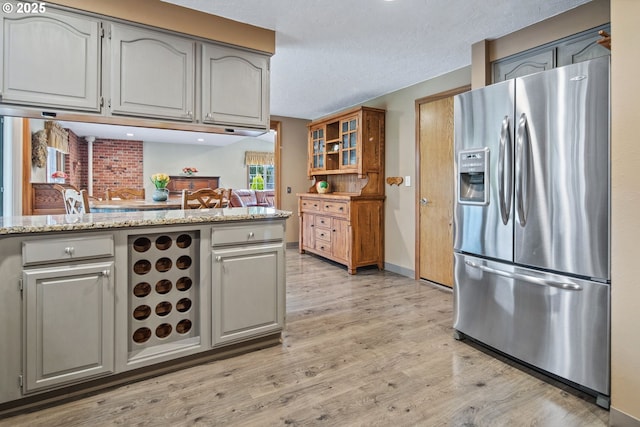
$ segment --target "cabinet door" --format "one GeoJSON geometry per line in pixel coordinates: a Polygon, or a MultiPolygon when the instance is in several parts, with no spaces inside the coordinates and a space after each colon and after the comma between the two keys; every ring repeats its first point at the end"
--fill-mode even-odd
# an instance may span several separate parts
{"type": "Polygon", "coordinates": [[[511,57],[493,63],[493,83],[499,82],[531,74],[537,72],[547,70],[555,67],[555,49],[551,47],[541,51],[537,50],[531,51],[524,54],[511,57]]]}
{"type": "Polygon", "coordinates": [[[116,24],[112,24],[111,37],[111,113],[144,117],[172,119],[191,122],[194,118],[194,83],[195,43],[187,39],[137,27],[116,24]]]}
{"type": "Polygon", "coordinates": [[[314,216],[313,214],[303,213],[302,216],[302,229],[300,247],[302,249],[306,248],[313,249],[315,246],[315,233],[314,216]]]}
{"type": "MultiPolygon", "coordinates": [[[[596,58],[602,56],[610,55],[611,51],[596,42],[601,39],[597,30],[593,30],[570,39],[559,45],[557,49],[557,56],[558,66],[572,64],[596,58]]],[[[610,33],[609,25],[601,28],[610,33]]]]}
{"type": "Polygon", "coordinates": [[[340,121],[340,137],[341,141],[340,150],[340,170],[347,171],[352,170],[356,171],[358,169],[360,157],[361,147],[359,147],[360,138],[358,122],[358,115],[353,115],[355,116],[348,117],[340,121]]]}
{"type": "Polygon", "coordinates": [[[100,111],[100,54],[101,38],[100,23],[85,16],[78,17],[55,10],[47,5],[46,13],[34,15],[6,14],[1,15],[2,29],[0,36],[0,43],[2,47],[1,88],[2,103],[20,104],[89,111],[100,111]]]}
{"type": "Polygon", "coordinates": [[[63,385],[85,378],[114,372],[114,310],[113,261],[87,264],[59,266],[23,271],[24,293],[24,377],[23,388],[25,393],[51,387],[63,385]]]}
{"type": "Polygon", "coordinates": [[[349,224],[348,220],[335,218],[332,218],[331,238],[332,250],[332,254],[334,257],[347,262],[350,259],[349,254],[350,250],[350,241],[349,224]]]}
{"type": "Polygon", "coordinates": [[[214,249],[213,254],[212,282],[213,332],[213,344],[218,345],[236,341],[249,337],[280,331],[284,324],[285,303],[284,296],[284,250],[283,243],[269,245],[245,246],[223,249],[214,249]]]}
{"type": "Polygon", "coordinates": [[[321,126],[317,126],[310,129],[309,138],[309,147],[308,151],[309,155],[309,166],[308,175],[310,176],[317,172],[325,171],[325,148],[326,144],[325,133],[325,125],[321,126]]]}
{"type": "Polygon", "coordinates": [[[203,123],[234,125],[269,129],[269,60],[268,56],[212,44],[204,43],[202,47],[202,107],[201,111],[203,123]]]}

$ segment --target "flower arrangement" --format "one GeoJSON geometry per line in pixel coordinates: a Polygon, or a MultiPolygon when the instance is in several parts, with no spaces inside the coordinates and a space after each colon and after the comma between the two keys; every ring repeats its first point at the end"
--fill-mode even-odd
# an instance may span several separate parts
{"type": "Polygon", "coordinates": [[[183,173],[187,175],[192,175],[198,172],[198,169],[194,167],[184,167],[182,170],[183,173]]]}
{"type": "Polygon", "coordinates": [[[68,174],[67,174],[63,171],[56,171],[52,173],[51,177],[54,178],[59,178],[66,179],[68,178],[68,174]]]}
{"type": "Polygon", "coordinates": [[[151,180],[156,188],[158,189],[162,189],[166,188],[168,183],[169,183],[170,179],[168,175],[164,173],[156,173],[151,176],[151,180]]]}

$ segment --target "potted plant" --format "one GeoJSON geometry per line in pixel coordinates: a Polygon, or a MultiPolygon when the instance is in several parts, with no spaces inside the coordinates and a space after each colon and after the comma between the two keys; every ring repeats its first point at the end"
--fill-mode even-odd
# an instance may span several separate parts
{"type": "Polygon", "coordinates": [[[155,201],[166,201],[168,197],[168,189],[166,188],[170,180],[169,176],[164,173],[156,173],[151,176],[151,180],[155,187],[155,190],[152,195],[152,199],[155,201]]]}

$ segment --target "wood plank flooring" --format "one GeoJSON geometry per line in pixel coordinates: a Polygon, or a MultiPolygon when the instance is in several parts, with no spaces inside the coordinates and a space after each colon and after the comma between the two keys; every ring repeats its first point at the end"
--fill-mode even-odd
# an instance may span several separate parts
{"type": "Polygon", "coordinates": [[[281,345],[159,376],[37,411],[0,420],[0,426],[344,426],[607,426],[609,413],[572,389],[556,386],[489,354],[478,347],[452,339],[452,295],[450,291],[392,273],[365,269],[350,277],[344,268],[293,250],[287,250],[287,324],[281,345]]]}

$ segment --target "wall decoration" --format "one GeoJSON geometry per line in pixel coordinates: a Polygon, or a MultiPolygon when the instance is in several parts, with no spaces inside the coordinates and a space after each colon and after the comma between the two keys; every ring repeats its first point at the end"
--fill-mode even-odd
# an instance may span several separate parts
{"type": "Polygon", "coordinates": [[[40,168],[44,168],[46,166],[47,158],[47,142],[46,133],[44,130],[40,130],[32,134],[32,153],[31,157],[33,166],[40,168]]]}

